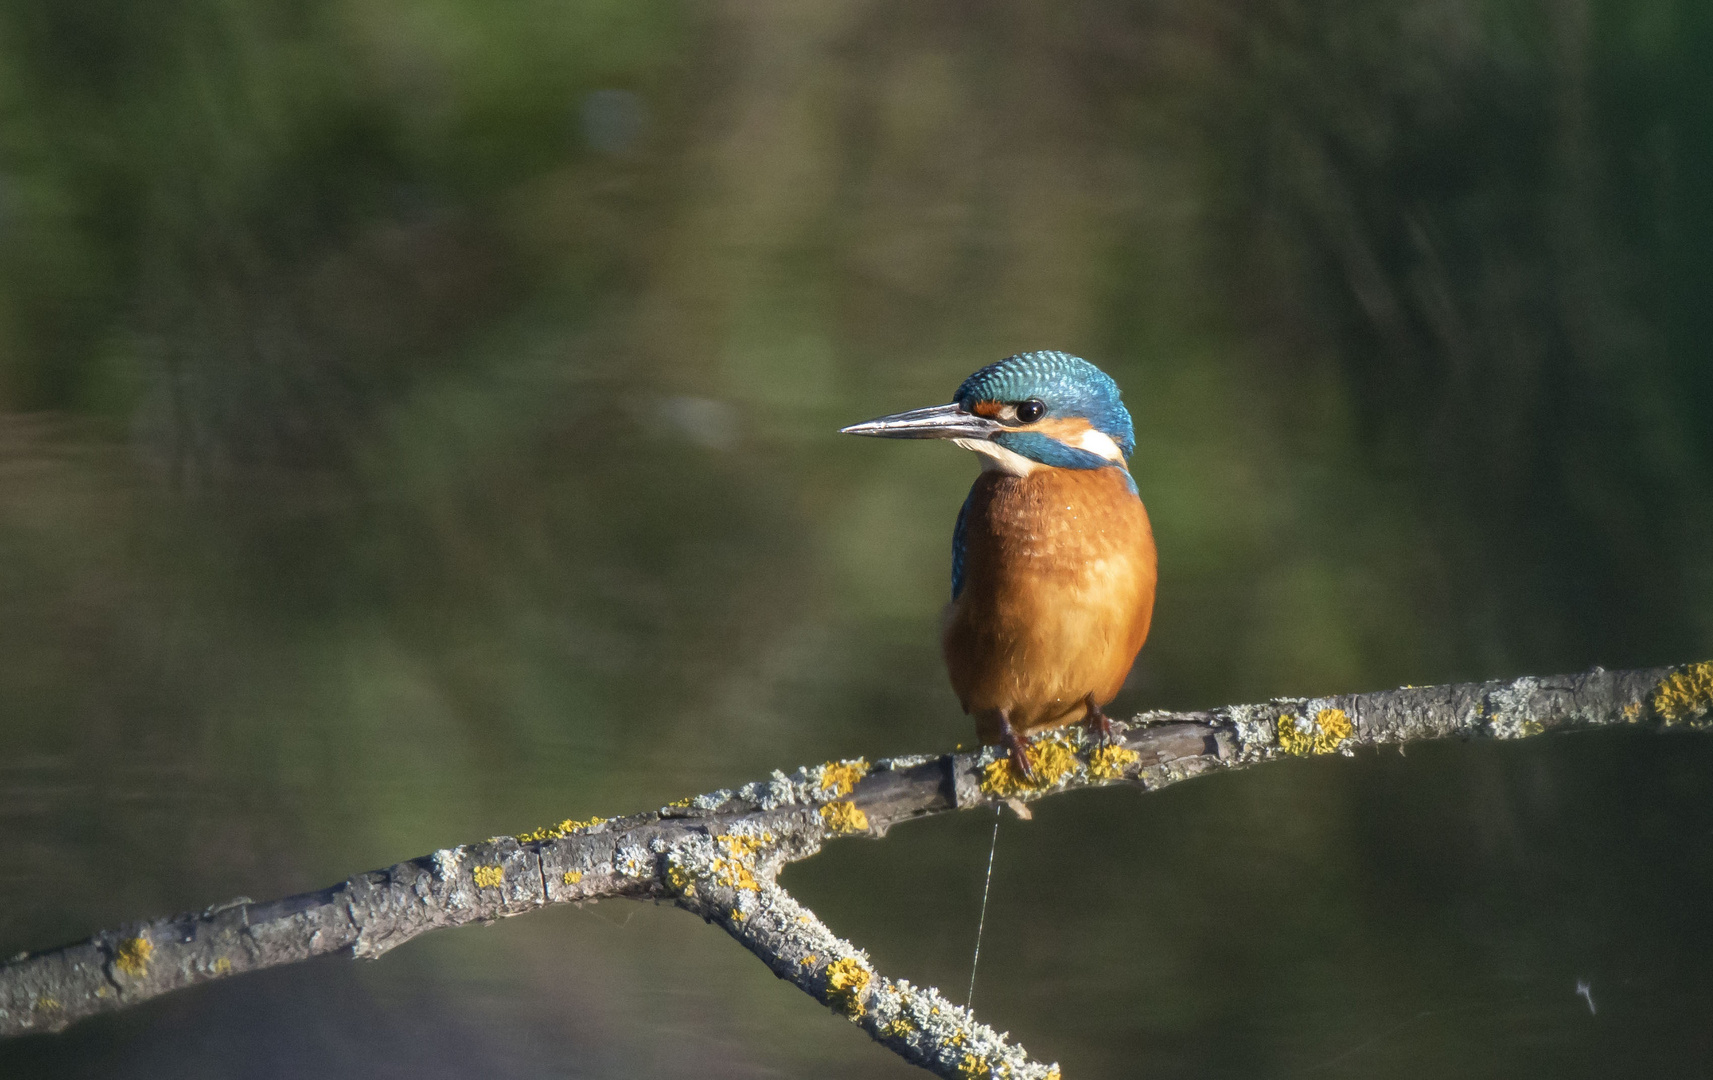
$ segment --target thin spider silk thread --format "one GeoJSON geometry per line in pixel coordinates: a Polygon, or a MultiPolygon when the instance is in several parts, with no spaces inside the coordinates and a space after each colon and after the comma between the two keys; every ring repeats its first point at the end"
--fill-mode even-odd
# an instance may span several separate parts
{"type": "Polygon", "coordinates": [[[1002,804],[995,803],[994,807],[995,817],[981,905],[968,991],[966,995],[966,1008],[973,1008],[973,994],[984,928],[999,828],[1002,804]]]}

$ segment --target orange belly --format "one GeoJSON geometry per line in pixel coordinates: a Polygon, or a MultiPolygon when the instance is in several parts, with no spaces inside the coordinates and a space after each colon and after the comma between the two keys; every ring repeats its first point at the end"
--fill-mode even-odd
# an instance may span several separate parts
{"type": "Polygon", "coordinates": [[[1149,631],[1156,581],[1156,552],[1146,512],[1119,469],[1080,470],[1040,468],[1023,477],[996,471],[984,472],[974,485],[966,517],[963,588],[951,608],[942,642],[952,685],[984,742],[998,742],[1002,711],[1015,731],[1025,734],[1083,718],[1088,698],[1103,706],[1118,693],[1149,631]]]}

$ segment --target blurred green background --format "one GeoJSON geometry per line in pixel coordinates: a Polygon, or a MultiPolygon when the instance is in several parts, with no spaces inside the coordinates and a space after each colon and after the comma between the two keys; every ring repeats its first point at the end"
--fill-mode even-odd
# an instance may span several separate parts
{"type": "MultiPolygon", "coordinates": [[[[129,919],[303,890],[447,845],[571,816],[612,815],[834,757],[939,751],[971,738],[937,659],[952,521],[976,464],[948,447],[841,440],[840,424],[946,399],[967,371],[1020,349],[1066,348],[1116,376],[1138,423],[1134,471],[1160,539],[1157,622],[1120,711],[1713,657],[1713,8],[1683,0],[1294,0],[927,4],[880,0],[2,0],[0,44],[0,952],[50,946],[129,919]]],[[[1622,732],[1289,763],[1146,796],[1116,791],[1056,799],[1001,834],[977,1008],[1072,1077],[1669,1077],[1713,1074],[1713,748],[1705,737],[1622,732]]],[[[899,1077],[917,1075],[689,915],[616,902],[428,937],[368,965],[335,958],[189,991],[52,1036],[0,1044],[4,1077],[899,1077]]],[[[784,880],[891,975],[963,989],[989,820],[961,814],[829,849],[784,880]]]]}

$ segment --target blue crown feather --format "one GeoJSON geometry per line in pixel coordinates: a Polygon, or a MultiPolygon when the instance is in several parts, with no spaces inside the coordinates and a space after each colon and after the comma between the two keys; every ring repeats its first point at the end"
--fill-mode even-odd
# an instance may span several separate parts
{"type": "MultiPolygon", "coordinates": [[[[1090,362],[1060,351],[1040,351],[1017,354],[977,370],[963,382],[953,399],[967,410],[980,401],[1019,402],[1034,398],[1046,405],[1049,417],[1080,417],[1113,439],[1127,459],[1134,451],[1134,433],[1131,417],[1122,402],[1120,390],[1113,379],[1090,362]]],[[[1104,467],[1112,463],[1032,432],[1008,432],[994,438],[999,444],[1045,464],[1076,468],[1104,467]],[[1094,461],[1084,461],[1076,455],[1085,455],[1094,461]]]]}

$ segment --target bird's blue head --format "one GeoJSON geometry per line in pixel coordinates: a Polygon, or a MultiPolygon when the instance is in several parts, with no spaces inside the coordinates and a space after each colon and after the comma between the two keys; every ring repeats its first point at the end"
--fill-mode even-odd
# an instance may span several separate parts
{"type": "Polygon", "coordinates": [[[1121,467],[1134,449],[1133,425],[1114,380],[1086,360],[1056,350],[1016,354],[976,371],[961,384],[951,404],[890,415],[841,429],[844,433],[895,438],[942,438],[983,454],[999,469],[1024,474],[1036,466],[1083,469],[1121,467]]]}

